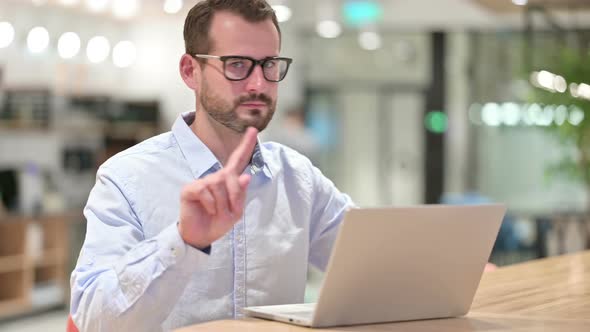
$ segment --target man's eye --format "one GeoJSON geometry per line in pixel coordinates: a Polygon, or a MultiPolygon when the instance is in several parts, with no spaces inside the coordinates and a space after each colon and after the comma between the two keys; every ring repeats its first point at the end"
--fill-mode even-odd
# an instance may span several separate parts
{"type": "Polygon", "coordinates": [[[276,61],[274,60],[270,61],[266,61],[264,65],[266,69],[267,68],[274,68],[276,65],[276,61]]]}
{"type": "Polygon", "coordinates": [[[234,60],[236,61],[231,61],[227,64],[230,66],[237,69],[245,67],[245,65],[244,61],[240,60],[234,60]]]}

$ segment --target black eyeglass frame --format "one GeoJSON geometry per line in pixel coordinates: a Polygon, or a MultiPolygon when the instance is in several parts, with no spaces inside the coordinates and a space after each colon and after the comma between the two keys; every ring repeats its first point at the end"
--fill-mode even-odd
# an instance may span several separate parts
{"type": "Polygon", "coordinates": [[[246,56],[233,55],[221,56],[201,54],[193,54],[192,56],[196,58],[209,59],[217,59],[223,62],[223,73],[226,79],[233,81],[241,81],[247,79],[252,73],[254,69],[257,65],[261,66],[264,78],[270,82],[279,82],[283,80],[287,75],[288,71],[293,60],[292,58],[284,57],[267,57],[259,60],[246,56]],[[240,59],[252,61],[253,65],[251,66],[244,78],[238,79],[228,77],[226,73],[226,61],[231,59],[240,59]],[[273,60],[277,60],[286,61],[287,65],[284,74],[277,80],[273,80],[266,77],[266,73],[264,69],[264,65],[268,62],[273,60]]]}

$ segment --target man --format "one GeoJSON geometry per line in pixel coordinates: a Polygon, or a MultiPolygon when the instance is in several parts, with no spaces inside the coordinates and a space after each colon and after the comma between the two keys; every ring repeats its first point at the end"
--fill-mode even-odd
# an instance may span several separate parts
{"type": "Polygon", "coordinates": [[[184,30],[186,52],[180,60],[180,74],[187,86],[196,92],[196,112],[185,113],[177,119],[170,132],[154,137],[115,156],[102,165],[84,211],[87,222],[87,236],[71,279],[71,315],[81,331],[142,331],[165,330],[209,320],[241,317],[241,309],[246,306],[303,302],[308,262],[324,270],[327,263],[339,223],[352,203],[349,197],[341,193],[302,155],[282,145],[256,142],[257,133],[266,127],[275,110],[278,83],[286,75],[291,60],[279,57],[281,35],[274,12],[264,0],[207,0],[198,3],[187,15],[184,30]]]}

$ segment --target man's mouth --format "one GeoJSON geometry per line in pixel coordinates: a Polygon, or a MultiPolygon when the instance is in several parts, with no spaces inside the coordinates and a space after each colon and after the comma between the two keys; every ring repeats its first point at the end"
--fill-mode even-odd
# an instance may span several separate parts
{"type": "Polygon", "coordinates": [[[266,105],[266,103],[260,102],[246,102],[241,104],[242,106],[251,107],[265,107],[266,105]]]}

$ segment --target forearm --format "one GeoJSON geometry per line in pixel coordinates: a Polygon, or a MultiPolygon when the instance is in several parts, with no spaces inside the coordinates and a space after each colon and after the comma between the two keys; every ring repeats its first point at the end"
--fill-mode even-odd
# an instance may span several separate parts
{"type": "Polygon", "coordinates": [[[141,242],[120,258],[110,257],[111,262],[99,262],[101,258],[85,251],[79,260],[77,267],[72,275],[72,313],[74,321],[81,331],[118,331],[129,330],[146,331],[161,330],[161,326],[175,306],[191,276],[205,266],[208,255],[185,244],[182,240],[175,225],[171,225],[154,238],[141,242]]]}

